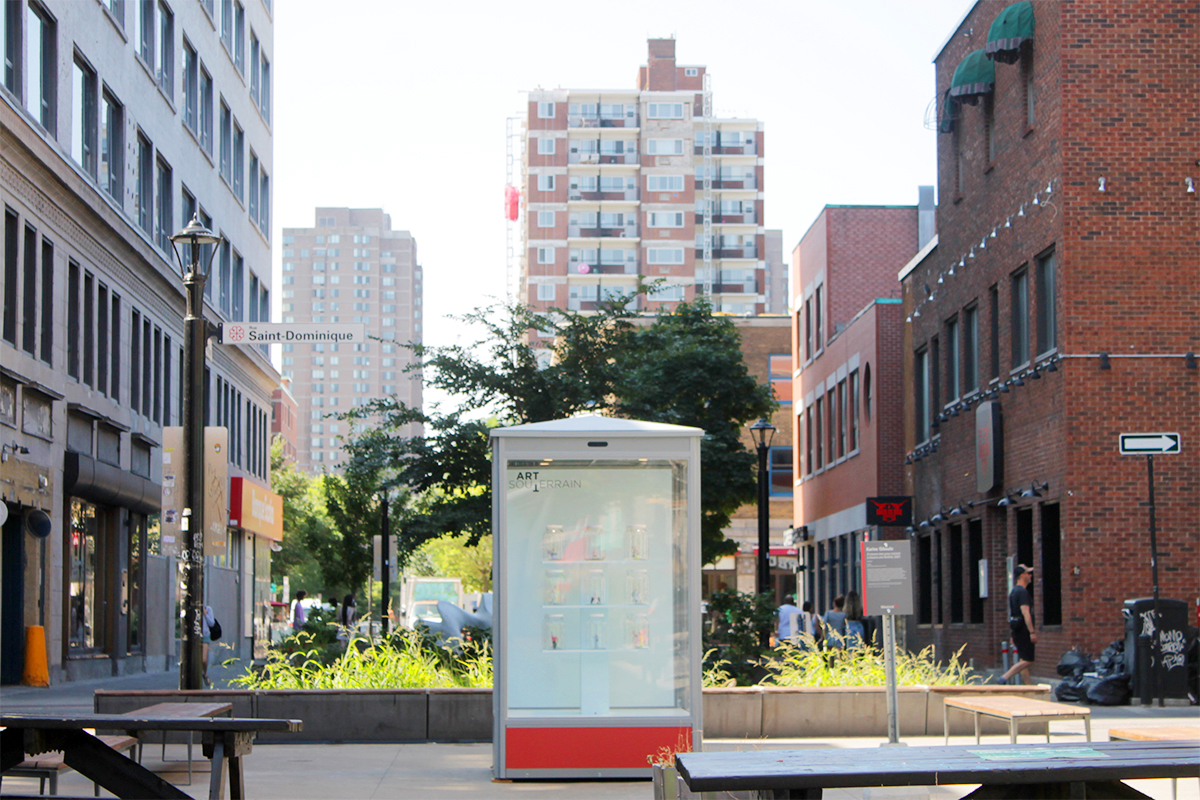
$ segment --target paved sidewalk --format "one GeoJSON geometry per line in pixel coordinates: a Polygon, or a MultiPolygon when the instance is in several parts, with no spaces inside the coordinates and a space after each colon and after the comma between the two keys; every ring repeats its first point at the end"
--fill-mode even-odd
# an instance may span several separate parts
{"type": "MultiPolygon", "coordinates": [[[[583,800],[618,798],[650,798],[653,792],[648,781],[540,782],[494,782],[491,776],[492,751],[491,744],[382,744],[304,745],[258,745],[245,760],[247,797],[257,800],[362,800],[392,798],[420,800],[459,797],[481,798],[568,797],[583,800]]],[[[175,673],[159,673],[36,689],[28,687],[0,687],[0,708],[8,712],[51,710],[56,712],[91,711],[94,689],[174,689],[179,681],[175,673]]],[[[1198,725],[1200,713],[1196,707],[1125,707],[1092,707],[1093,739],[1106,740],[1110,727],[1198,725]]],[[[864,758],[870,758],[887,736],[875,738],[768,740],[709,740],[705,744],[707,750],[833,748],[864,748],[864,758]]],[[[951,787],[830,790],[824,794],[828,800],[865,800],[887,798],[929,798],[957,800],[975,788],[967,785],[951,787]]],[[[175,761],[162,763],[158,746],[145,749],[144,764],[178,785],[186,783],[186,766],[175,761]]],[[[1085,742],[1082,723],[1075,721],[1051,722],[1053,742],[1085,742]]],[[[92,783],[73,772],[60,779],[59,794],[89,797],[92,783]]],[[[1170,780],[1132,781],[1134,787],[1157,800],[1172,798],[1170,780]]],[[[4,795],[37,794],[36,780],[7,778],[3,782],[4,795]]],[[[195,796],[207,795],[207,764],[200,760],[193,785],[183,790],[195,796]]],[[[1178,800],[1200,800],[1200,781],[1179,780],[1178,800]]],[[[209,673],[215,684],[222,685],[243,670],[237,667],[212,667],[209,673]]],[[[902,737],[907,746],[941,746],[943,737],[902,737]]],[[[167,747],[168,759],[184,759],[185,749],[181,744],[167,747]]],[[[985,744],[1008,744],[1008,735],[983,737],[985,744]]],[[[1044,736],[1029,732],[1021,737],[1022,744],[1044,741],[1044,736]]],[[[951,744],[974,744],[972,737],[951,737],[951,744]]]]}

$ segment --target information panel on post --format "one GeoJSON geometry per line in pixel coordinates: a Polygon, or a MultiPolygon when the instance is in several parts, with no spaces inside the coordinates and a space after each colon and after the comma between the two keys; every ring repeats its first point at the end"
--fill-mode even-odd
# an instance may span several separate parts
{"type": "Polygon", "coordinates": [[[862,542],[863,596],[864,615],[871,616],[886,614],[905,615],[914,613],[911,544],[908,540],[886,540],[882,541],[866,541],[862,542]]]}

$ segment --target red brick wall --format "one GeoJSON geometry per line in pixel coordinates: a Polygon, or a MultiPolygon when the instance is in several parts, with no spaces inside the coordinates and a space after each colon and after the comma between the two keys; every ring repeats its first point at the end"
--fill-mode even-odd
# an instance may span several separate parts
{"type": "MultiPolygon", "coordinates": [[[[1035,120],[1027,126],[1021,64],[997,64],[992,131],[996,157],[988,159],[984,126],[985,105],[964,106],[957,133],[964,155],[961,193],[957,187],[953,134],[939,134],[939,247],[905,282],[906,309],[922,311],[910,324],[906,356],[911,390],[911,352],[944,331],[945,320],[976,300],[980,303],[980,363],[985,385],[990,374],[989,285],[998,285],[1001,379],[1011,373],[1011,275],[1026,265],[1030,270],[1031,355],[1037,360],[1036,321],[1042,313],[1033,284],[1035,257],[1053,247],[1057,261],[1058,370],[1003,394],[1004,487],[1027,488],[1033,480],[1050,482],[1042,498],[996,509],[1000,491],[984,497],[975,492],[973,409],[940,425],[937,452],[906,469],[919,519],[964,499],[993,501],[970,512],[982,520],[991,576],[984,624],[921,626],[910,626],[909,646],[937,643],[943,654],[967,642],[965,655],[986,666],[998,659],[998,643],[1007,636],[1004,559],[1016,551],[1016,507],[1033,508],[1035,564],[1042,555],[1041,509],[1051,503],[1060,504],[1062,624],[1043,630],[1036,674],[1050,674],[1061,653],[1074,645],[1095,652],[1122,634],[1121,601],[1151,594],[1144,459],[1117,455],[1118,433],[1162,430],[1182,433],[1184,453],[1155,459],[1162,596],[1195,601],[1200,570],[1194,508],[1200,497],[1200,449],[1185,442],[1200,442],[1200,370],[1185,370],[1183,358],[1161,357],[1200,350],[1200,204],[1183,187],[1200,151],[1200,82],[1194,60],[1200,45],[1200,11],[1193,2],[1044,1],[1035,4],[1035,120]],[[1112,359],[1112,370],[1101,370],[1095,353],[1155,357],[1112,359]],[[1107,191],[1098,192],[1098,178],[1106,177],[1107,191]],[[927,285],[936,299],[925,303],[927,285]]],[[[937,61],[937,87],[943,91],[962,56],[983,45],[991,21],[1007,2],[982,0],[958,29],[937,61]]],[[[1040,571],[1034,585],[1035,614],[1041,623],[1047,576],[1040,571]]],[[[942,603],[949,603],[948,550],[943,552],[942,603]]],[[[907,391],[908,448],[914,448],[912,392],[907,391]]]]}

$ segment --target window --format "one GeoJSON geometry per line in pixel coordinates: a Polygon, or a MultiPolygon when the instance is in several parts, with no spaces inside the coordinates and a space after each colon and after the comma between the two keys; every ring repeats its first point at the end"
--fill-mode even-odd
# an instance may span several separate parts
{"type": "Polygon", "coordinates": [[[825,400],[824,396],[817,397],[813,411],[815,422],[815,430],[813,431],[815,438],[815,469],[818,470],[822,469],[824,465],[824,450],[825,438],[823,433],[825,400]]]}
{"type": "Polygon", "coordinates": [[[962,389],[964,396],[978,390],[980,382],[978,359],[978,305],[973,305],[964,309],[962,323],[962,389]]]}
{"type": "Polygon", "coordinates": [[[186,37],[183,42],[183,112],[185,125],[195,133],[198,129],[198,119],[199,69],[197,53],[186,37]]]}
{"type": "Polygon", "coordinates": [[[849,452],[857,451],[860,445],[859,438],[859,372],[855,370],[850,372],[848,379],[848,404],[849,420],[848,424],[849,432],[849,452]]]}
{"type": "Polygon", "coordinates": [[[684,73],[686,77],[695,77],[699,75],[699,68],[685,68],[684,73]]]}
{"type": "Polygon", "coordinates": [[[244,258],[234,249],[233,256],[232,283],[231,290],[231,319],[240,321],[245,319],[244,312],[245,295],[244,290],[244,281],[245,273],[244,258]]]}
{"type": "Polygon", "coordinates": [[[684,252],[683,248],[647,248],[647,260],[649,264],[684,264],[684,252]]]}
{"type": "Polygon", "coordinates": [[[1039,355],[1052,351],[1057,347],[1056,320],[1056,291],[1055,254],[1051,252],[1037,259],[1036,281],[1037,303],[1037,342],[1039,355]]]}
{"type": "Polygon", "coordinates": [[[805,359],[808,360],[812,358],[813,352],[812,323],[812,301],[811,297],[805,300],[804,309],[804,339],[805,359]]]}
{"type": "Polygon", "coordinates": [[[102,188],[119,203],[123,201],[124,143],[124,110],[122,105],[105,89],[102,98],[100,125],[100,144],[99,181],[102,188]]]}
{"type": "Polygon", "coordinates": [[[953,402],[959,398],[959,374],[960,356],[959,323],[957,318],[953,318],[946,322],[945,334],[946,350],[946,397],[948,402],[953,402]]]}
{"type": "Polygon", "coordinates": [[[994,134],[995,123],[994,112],[994,92],[988,92],[982,100],[982,111],[983,129],[987,158],[987,162],[989,166],[994,162],[996,154],[996,138],[994,134]]]}
{"type": "Polygon", "coordinates": [[[111,379],[109,392],[114,401],[119,401],[119,390],[121,355],[121,305],[120,296],[113,292],[111,299],[111,313],[109,317],[111,326],[110,345],[111,349],[110,366],[111,379]]]}
{"type": "Polygon", "coordinates": [[[647,190],[653,192],[680,192],[684,190],[684,176],[680,175],[649,175],[647,178],[647,190]]]}
{"type": "Polygon", "coordinates": [[[158,84],[170,100],[174,100],[173,88],[174,48],[173,21],[173,13],[163,3],[159,3],[159,41],[158,84]]]}
{"type": "Polygon", "coordinates": [[[652,155],[683,155],[683,139],[672,139],[659,138],[647,140],[647,154],[652,155]]]}
{"type": "Polygon", "coordinates": [[[1062,625],[1062,584],[1061,551],[1060,506],[1056,503],[1041,505],[1041,559],[1039,564],[1042,594],[1042,626],[1062,625]]]}
{"type": "Polygon", "coordinates": [[[552,284],[537,284],[537,300],[545,302],[553,302],[556,298],[555,286],[552,284]]]}
{"type": "Polygon", "coordinates": [[[68,261],[68,275],[67,316],[67,374],[76,380],[80,378],[81,341],[80,314],[80,269],[78,264],[73,261],[68,261]]]}
{"type": "Polygon", "coordinates": [[[264,52],[261,58],[261,81],[259,97],[259,109],[265,121],[269,124],[270,120],[271,87],[270,78],[270,62],[264,52]]]}
{"type": "MultiPolygon", "coordinates": [[[[56,25],[47,12],[31,1],[27,8],[27,18],[26,42],[28,49],[25,64],[25,96],[26,108],[38,123],[53,135],[55,131],[55,120],[57,87],[56,74],[56,25]]],[[[13,36],[18,33],[14,30],[7,34],[13,36]]]]}
{"type": "Polygon", "coordinates": [[[539,191],[546,192],[552,192],[555,188],[555,175],[538,174],[537,179],[537,187],[539,191]]]}
{"type": "Polygon", "coordinates": [[[202,65],[200,72],[200,132],[199,130],[201,148],[211,157],[214,149],[213,136],[213,97],[214,93],[213,78],[202,65]]]}
{"type": "Polygon", "coordinates": [[[256,33],[251,28],[250,35],[250,97],[256,106],[259,102],[260,80],[260,47],[259,40],[256,33]]]}
{"type": "Polygon", "coordinates": [[[1033,63],[1033,48],[1026,46],[1021,49],[1020,61],[1021,67],[1021,78],[1024,94],[1024,102],[1026,122],[1027,127],[1033,127],[1035,120],[1035,89],[1033,63]]]}
{"type": "Polygon", "coordinates": [[[869,423],[872,415],[873,386],[871,378],[871,370],[869,364],[864,367],[863,386],[863,404],[865,420],[869,423]]]}
{"type": "Polygon", "coordinates": [[[650,119],[684,119],[684,103],[648,103],[648,108],[647,117],[650,119]]]}
{"type": "Polygon", "coordinates": [[[812,474],[816,469],[814,458],[814,409],[813,405],[808,405],[805,410],[804,416],[803,435],[805,443],[805,454],[806,474],[812,474]]]}
{"type": "Polygon", "coordinates": [[[551,155],[555,154],[556,148],[556,139],[549,137],[537,137],[537,153],[540,155],[551,155]]]}
{"type": "Polygon", "coordinates": [[[220,120],[219,124],[220,132],[219,163],[219,174],[227,185],[232,185],[232,155],[233,151],[232,134],[232,117],[230,109],[222,96],[220,103],[220,120]]]}
{"type": "Polygon", "coordinates": [[[949,527],[949,546],[950,620],[952,624],[964,622],[964,603],[963,590],[964,586],[963,563],[963,538],[961,525],[956,524],[949,527]]]}
{"type": "Polygon", "coordinates": [[[990,342],[990,379],[999,379],[1000,371],[1000,349],[999,336],[1000,332],[999,309],[999,286],[994,284],[989,289],[990,342]]]}
{"type": "Polygon", "coordinates": [[[768,453],[768,482],[770,495],[775,497],[792,496],[794,487],[793,478],[793,448],[789,446],[770,447],[768,453]]]}
{"type": "Polygon", "coordinates": [[[134,198],[135,210],[139,226],[149,235],[153,235],[153,218],[152,214],[153,196],[153,146],[139,131],[138,136],[138,171],[136,177],[136,192],[134,198]]]}
{"type": "Polygon", "coordinates": [[[683,227],[684,221],[684,214],[681,212],[648,212],[648,223],[650,227],[657,228],[678,228],[683,227]]]}
{"type": "Polygon", "coordinates": [[[173,213],[172,178],[172,168],[159,157],[156,172],[158,197],[157,198],[157,245],[168,254],[173,251],[169,237],[175,232],[172,228],[173,213]]]}
{"type": "Polygon", "coordinates": [[[220,40],[227,51],[232,55],[233,47],[233,21],[234,17],[233,10],[233,0],[220,0],[221,4],[220,13],[220,40]]]}
{"type": "Polygon", "coordinates": [[[141,352],[142,344],[141,333],[142,327],[140,313],[136,310],[131,310],[131,317],[130,380],[130,401],[132,410],[136,413],[140,413],[141,409],[142,384],[142,365],[141,352]]]}
{"type": "Polygon", "coordinates": [[[790,354],[769,354],[768,359],[768,368],[769,378],[775,400],[785,405],[790,405],[793,399],[792,390],[792,359],[790,354]]]}
{"type": "Polygon", "coordinates": [[[154,24],[155,0],[134,0],[137,6],[134,14],[135,28],[134,43],[138,55],[153,74],[155,52],[154,43],[155,29],[154,24]]]}
{"type": "Polygon", "coordinates": [[[257,222],[261,231],[269,238],[270,232],[270,179],[265,171],[261,171],[259,178],[259,214],[257,222]]]}
{"type": "Polygon", "coordinates": [[[679,302],[685,300],[685,287],[681,284],[659,284],[649,289],[647,295],[647,299],[659,302],[679,302]]]}
{"type": "Polygon", "coordinates": [[[555,211],[538,211],[537,214],[538,227],[545,228],[553,228],[555,225],[555,211]]]}
{"type": "Polygon", "coordinates": [[[0,77],[5,87],[19,97],[20,93],[20,52],[21,46],[20,13],[21,7],[19,3],[5,2],[0,9],[0,45],[3,49],[2,57],[3,73],[0,77]]]}
{"type": "Polygon", "coordinates": [[[235,2],[234,7],[234,30],[233,53],[235,66],[239,72],[244,74],[245,25],[245,13],[243,5],[239,2],[235,2]]]}
{"type": "Polygon", "coordinates": [[[52,366],[54,319],[54,246],[50,241],[43,237],[41,244],[41,313],[39,321],[39,332],[40,340],[39,347],[40,359],[45,363],[52,366]]]}
{"type": "Polygon", "coordinates": [[[831,390],[826,395],[826,410],[827,414],[826,425],[826,429],[828,437],[828,448],[826,452],[826,461],[829,466],[833,466],[836,458],[837,417],[836,394],[831,390]]]}
{"type": "Polygon", "coordinates": [[[815,352],[819,353],[823,347],[822,303],[822,296],[823,286],[818,286],[815,291],[813,304],[814,320],[813,327],[815,342],[815,352]]]}
{"type": "Polygon", "coordinates": [[[258,179],[259,171],[259,161],[255,152],[251,149],[249,164],[249,190],[248,211],[251,221],[257,224],[259,213],[259,183],[258,179]]]}
{"type": "Polygon", "coordinates": [[[927,349],[922,349],[915,354],[914,361],[914,404],[916,441],[920,443],[929,439],[930,387],[929,362],[929,354],[927,349]]]}
{"type": "Polygon", "coordinates": [[[1015,369],[1029,362],[1029,318],[1028,295],[1028,274],[1026,270],[1022,270],[1012,276],[1011,283],[1011,353],[1012,359],[1010,368],[1015,369]]]}
{"type": "Polygon", "coordinates": [[[234,118],[233,123],[233,178],[232,187],[235,196],[240,202],[243,198],[244,168],[245,145],[244,140],[244,133],[242,129],[234,118]]]}
{"type": "Polygon", "coordinates": [[[537,115],[539,119],[553,119],[556,115],[556,104],[553,102],[538,102],[537,107],[537,115]]]}
{"type": "Polygon", "coordinates": [[[537,264],[554,264],[556,256],[555,252],[556,248],[552,247],[542,247],[537,249],[537,264]]]}
{"type": "Polygon", "coordinates": [[[837,454],[839,458],[844,457],[847,451],[846,447],[848,430],[847,385],[845,380],[838,382],[837,387],[838,423],[837,454]]]}
{"type": "Polygon", "coordinates": [[[227,319],[231,312],[231,286],[232,264],[231,244],[227,239],[223,239],[219,246],[217,283],[218,293],[218,309],[227,319]]]}
{"type": "Polygon", "coordinates": [[[77,56],[73,62],[72,77],[72,109],[73,115],[71,137],[71,150],[72,156],[85,172],[94,177],[97,175],[97,84],[96,73],[77,56]]]}

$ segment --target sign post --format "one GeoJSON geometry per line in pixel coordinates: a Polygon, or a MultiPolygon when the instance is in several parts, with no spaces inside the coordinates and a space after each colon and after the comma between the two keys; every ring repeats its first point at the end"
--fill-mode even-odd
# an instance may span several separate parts
{"type": "Polygon", "coordinates": [[[220,328],[220,344],[258,344],[312,342],[359,342],[366,341],[366,325],[361,323],[290,323],[244,322],[226,322],[220,328]]]}
{"type": "Polygon", "coordinates": [[[1177,454],[1181,452],[1181,436],[1177,433],[1134,433],[1119,435],[1119,452],[1123,455],[1147,455],[1149,523],[1154,611],[1154,630],[1152,636],[1153,670],[1154,685],[1159,707],[1165,706],[1161,639],[1162,622],[1160,608],[1160,592],[1158,574],[1158,557],[1156,537],[1156,519],[1153,460],[1155,454],[1177,454]]]}
{"type": "Polygon", "coordinates": [[[864,615],[882,614],[884,621],[884,642],[888,728],[888,745],[899,745],[898,734],[898,690],[895,664],[896,654],[895,615],[900,614],[912,614],[914,610],[911,558],[911,544],[908,540],[864,541],[862,547],[864,615]]]}

